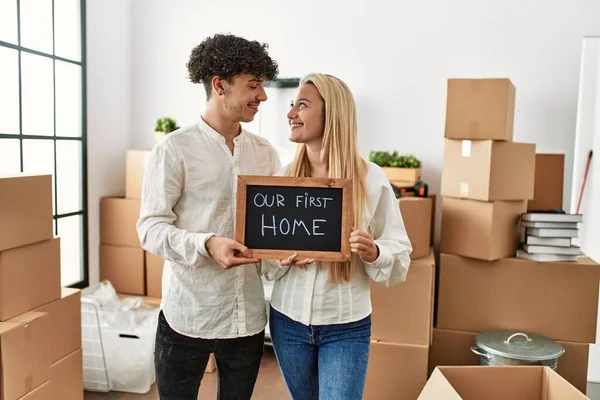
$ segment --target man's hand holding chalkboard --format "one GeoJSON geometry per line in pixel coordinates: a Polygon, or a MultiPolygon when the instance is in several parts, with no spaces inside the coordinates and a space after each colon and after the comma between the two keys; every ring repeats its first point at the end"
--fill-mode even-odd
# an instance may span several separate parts
{"type": "Polygon", "coordinates": [[[379,254],[379,250],[372,237],[370,234],[363,230],[353,230],[350,237],[351,249],[352,252],[360,256],[363,261],[368,262],[373,262],[378,258],[379,254]]]}
{"type": "Polygon", "coordinates": [[[252,253],[247,247],[234,240],[227,238],[212,236],[206,243],[206,249],[219,265],[225,269],[236,267],[241,265],[260,262],[259,259],[252,258],[252,253]]]}

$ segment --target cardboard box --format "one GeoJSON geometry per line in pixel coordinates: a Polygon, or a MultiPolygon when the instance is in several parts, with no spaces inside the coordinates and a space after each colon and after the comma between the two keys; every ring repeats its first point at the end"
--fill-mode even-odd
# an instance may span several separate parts
{"type": "Polygon", "coordinates": [[[26,174],[12,175],[0,175],[0,222],[0,251],[23,246],[51,239],[53,238],[52,181],[52,175],[30,175],[26,174]]]}
{"type": "Polygon", "coordinates": [[[572,262],[551,262],[543,263],[517,258],[508,258],[492,262],[470,259],[442,253],[440,257],[439,276],[439,292],[437,318],[437,328],[443,329],[478,332],[493,330],[523,330],[539,334],[557,340],[581,343],[594,343],[596,339],[596,324],[598,312],[598,298],[600,275],[600,265],[588,258],[572,262]]]}
{"type": "Polygon", "coordinates": [[[587,391],[588,368],[589,362],[589,351],[590,345],[586,343],[575,343],[571,342],[557,341],[565,349],[565,353],[560,357],[556,372],[581,392],[586,395],[587,391]]]}
{"type": "Polygon", "coordinates": [[[126,157],[126,198],[131,199],[141,199],[142,187],[145,167],[152,151],[146,150],[128,150],[126,157]]]}
{"type": "Polygon", "coordinates": [[[435,244],[436,224],[435,226],[436,216],[437,198],[436,194],[429,194],[429,196],[428,197],[432,199],[432,213],[430,238],[430,246],[434,246],[435,244]]]}
{"type": "Polygon", "coordinates": [[[431,239],[432,213],[433,211],[432,198],[423,198],[406,196],[399,199],[399,205],[405,227],[413,248],[411,255],[411,259],[417,259],[429,255],[431,245],[430,241],[431,239]]]}
{"type": "Polygon", "coordinates": [[[158,298],[162,298],[162,276],[164,263],[163,259],[151,253],[145,252],[146,278],[146,295],[150,297],[158,298]]]}
{"type": "Polygon", "coordinates": [[[564,163],[565,154],[536,154],[536,162],[534,190],[534,198],[528,202],[528,210],[540,211],[541,210],[563,210],[564,163]]]}
{"type": "Polygon", "coordinates": [[[126,247],[122,246],[100,245],[100,280],[108,280],[118,293],[122,293],[140,295],[145,295],[145,279],[144,250],[138,247],[126,247]]]}
{"type": "Polygon", "coordinates": [[[491,366],[457,366],[455,367],[439,367],[435,369],[418,399],[423,400],[454,399],[477,400],[481,399],[492,400],[545,400],[588,399],[558,374],[548,367],[534,366],[499,367],[491,366]]]}
{"type": "Polygon", "coordinates": [[[427,381],[427,370],[429,346],[409,345],[394,343],[388,343],[372,341],[370,351],[366,381],[363,399],[368,400],[411,400],[416,399],[427,381]]]}
{"type": "Polygon", "coordinates": [[[45,313],[29,312],[13,318],[5,322],[0,322],[0,400],[15,400],[27,394],[50,379],[50,342],[48,333],[50,326],[48,317],[45,313]]]}
{"type": "Polygon", "coordinates": [[[442,218],[440,250],[444,252],[484,260],[495,260],[515,255],[519,245],[522,230],[518,224],[521,214],[526,212],[527,201],[500,201],[490,202],[444,197],[442,201],[442,218]]]}
{"type": "Polygon", "coordinates": [[[43,400],[54,399],[51,394],[50,382],[47,382],[35,389],[19,399],[20,400],[43,400]]]}
{"type": "Polygon", "coordinates": [[[61,293],[60,262],[60,239],[56,238],[32,244],[7,250],[0,252],[0,321],[4,321],[59,298],[61,293]]]}
{"type": "Polygon", "coordinates": [[[481,140],[476,141],[466,140],[454,140],[446,139],[445,144],[443,169],[440,193],[444,196],[485,201],[504,200],[528,200],[534,198],[534,174],[536,167],[535,144],[481,140]]]}
{"type": "Polygon", "coordinates": [[[66,288],[62,288],[61,298],[36,309],[35,311],[47,313],[50,321],[50,341],[51,345],[50,358],[50,362],[53,364],[82,346],[81,307],[81,293],[79,289],[66,288]]]}
{"type": "Polygon", "coordinates": [[[447,89],[447,100],[445,137],[451,139],[493,140],[512,141],[513,137],[515,99],[516,90],[510,79],[449,79],[447,89]]]}
{"type": "Polygon", "coordinates": [[[417,182],[421,180],[421,168],[404,168],[386,167],[382,167],[382,169],[389,181],[397,186],[408,186],[416,184],[417,182]]]}
{"type": "Polygon", "coordinates": [[[82,350],[78,349],[50,366],[50,383],[52,395],[51,399],[70,400],[83,400],[84,396],[83,381],[83,371],[82,350]]]}
{"type": "MultiPolygon", "coordinates": [[[[478,333],[474,332],[457,331],[433,329],[433,342],[429,354],[429,375],[438,366],[480,365],[480,357],[471,351],[471,346],[475,345],[476,337],[478,333]]],[[[589,353],[589,344],[576,343],[560,341],[556,341],[565,349],[565,353],[559,358],[556,372],[568,381],[581,392],[585,394],[587,390],[587,376],[589,353]]]]}
{"type": "MultiPolygon", "coordinates": [[[[160,307],[161,302],[161,298],[152,297],[146,296],[141,296],[142,301],[145,305],[151,306],[156,308],[160,307]]],[[[117,293],[117,295],[120,301],[122,301],[128,298],[139,298],[140,296],[138,295],[134,295],[121,293],[117,293]]]]}
{"type": "Polygon", "coordinates": [[[140,213],[140,201],[113,197],[106,197],[101,200],[100,231],[100,236],[101,244],[106,244],[122,246],[140,247],[139,237],[137,231],[136,226],[140,213]]]}
{"type": "Polygon", "coordinates": [[[430,345],[432,340],[433,316],[433,302],[435,279],[435,262],[433,249],[431,249],[429,256],[412,262],[405,282],[391,287],[385,287],[372,281],[370,282],[372,309],[372,329],[371,339],[408,344],[430,345]]]}

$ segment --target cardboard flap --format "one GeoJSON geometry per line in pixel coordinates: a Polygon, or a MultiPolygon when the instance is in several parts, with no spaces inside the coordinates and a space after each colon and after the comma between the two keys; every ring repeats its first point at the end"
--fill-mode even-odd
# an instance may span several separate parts
{"type": "Polygon", "coordinates": [[[21,314],[7,321],[9,323],[16,323],[19,325],[30,323],[46,315],[46,313],[42,312],[36,312],[32,311],[22,314],[21,314]]]}
{"type": "Polygon", "coordinates": [[[21,323],[11,322],[0,322],[0,336],[5,333],[21,325],[21,323]]]}
{"type": "Polygon", "coordinates": [[[543,376],[542,400],[553,400],[574,399],[572,400],[581,399],[589,399],[580,392],[566,380],[548,367],[544,368],[543,376]]]}
{"type": "Polygon", "coordinates": [[[439,367],[440,371],[463,400],[478,400],[484,398],[488,400],[536,400],[541,399],[542,377],[543,367],[513,367],[481,366],[463,366],[459,367],[439,367]]]}
{"type": "Polygon", "coordinates": [[[448,381],[442,373],[439,368],[436,367],[417,400],[435,400],[439,399],[454,400],[461,400],[460,396],[448,381]]]}
{"type": "Polygon", "coordinates": [[[51,174],[31,173],[19,173],[15,174],[5,173],[7,172],[1,173],[0,171],[0,179],[20,179],[28,177],[48,176],[52,176],[51,174]]]}
{"type": "Polygon", "coordinates": [[[21,400],[47,400],[52,398],[50,382],[44,384],[33,390],[24,396],[18,399],[21,400]]]}
{"type": "Polygon", "coordinates": [[[70,296],[75,295],[79,295],[81,291],[80,289],[70,288],[63,288],[65,287],[61,288],[61,298],[64,299],[70,296]]]}

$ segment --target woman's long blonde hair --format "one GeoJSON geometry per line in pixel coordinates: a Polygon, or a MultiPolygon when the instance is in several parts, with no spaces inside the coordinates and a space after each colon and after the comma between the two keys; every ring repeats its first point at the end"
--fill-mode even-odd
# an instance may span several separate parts
{"type": "MultiPolygon", "coordinates": [[[[367,205],[367,187],[366,183],[367,169],[367,164],[358,152],[357,139],[357,125],[355,101],[349,88],[343,81],[331,75],[312,73],[302,79],[301,84],[311,84],[315,86],[324,102],[325,123],[321,151],[321,161],[328,161],[330,178],[352,179],[353,191],[352,195],[354,212],[353,224],[356,229],[360,229],[362,225],[362,217],[367,205]]],[[[288,170],[288,176],[301,177],[310,177],[311,171],[305,144],[299,144],[295,157],[288,170]]],[[[354,272],[354,261],[330,263],[329,280],[334,283],[350,282],[354,272]]]]}

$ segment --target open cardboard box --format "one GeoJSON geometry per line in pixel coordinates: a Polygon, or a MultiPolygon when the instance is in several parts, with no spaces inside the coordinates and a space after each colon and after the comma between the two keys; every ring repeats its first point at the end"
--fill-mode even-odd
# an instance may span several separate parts
{"type": "MultiPolygon", "coordinates": [[[[433,329],[433,341],[429,355],[429,373],[430,375],[437,366],[457,366],[480,365],[480,357],[471,351],[471,347],[475,344],[478,333],[473,332],[433,329]]],[[[564,378],[585,395],[587,391],[587,376],[589,360],[589,352],[590,344],[560,341],[555,341],[565,349],[565,353],[559,358],[556,372],[564,378]]]]}
{"type": "Polygon", "coordinates": [[[451,400],[478,400],[484,398],[488,400],[553,400],[586,399],[588,398],[549,367],[533,366],[455,366],[453,367],[437,367],[418,398],[420,400],[446,399],[451,400]]]}

